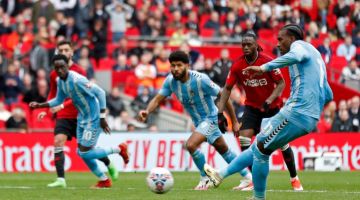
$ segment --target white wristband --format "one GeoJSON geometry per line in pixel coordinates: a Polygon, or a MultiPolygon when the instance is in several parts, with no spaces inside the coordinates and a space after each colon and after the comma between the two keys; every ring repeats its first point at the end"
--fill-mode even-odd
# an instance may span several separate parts
{"type": "Polygon", "coordinates": [[[106,117],[106,113],[100,113],[100,118],[105,118],[106,117]]]}
{"type": "Polygon", "coordinates": [[[64,104],[61,104],[60,106],[63,110],[64,108],[64,104]]]}

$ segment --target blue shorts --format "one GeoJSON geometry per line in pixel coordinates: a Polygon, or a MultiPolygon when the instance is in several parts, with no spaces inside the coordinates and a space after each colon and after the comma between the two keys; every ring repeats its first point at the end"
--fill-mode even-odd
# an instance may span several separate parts
{"type": "Polygon", "coordinates": [[[213,144],[218,138],[222,136],[222,134],[218,126],[217,122],[213,121],[206,120],[202,122],[196,127],[195,132],[197,132],[204,135],[207,139],[207,141],[209,144],[213,144]]]}
{"type": "Polygon", "coordinates": [[[78,124],[77,129],[77,143],[83,145],[81,146],[90,147],[94,147],[96,144],[98,140],[100,133],[101,133],[100,122],[101,121],[97,120],[95,122],[84,124],[82,125],[78,124]]]}
{"type": "MultiPolygon", "coordinates": [[[[272,152],[282,147],[292,141],[302,136],[307,134],[309,132],[303,128],[290,120],[294,116],[287,116],[280,112],[269,119],[256,138],[257,142],[261,142],[264,143],[264,148],[272,152]]],[[[317,121],[316,119],[306,116],[302,116],[302,119],[299,119],[299,121],[305,121],[307,122],[306,126],[310,128],[311,127],[315,128],[317,121]]]]}

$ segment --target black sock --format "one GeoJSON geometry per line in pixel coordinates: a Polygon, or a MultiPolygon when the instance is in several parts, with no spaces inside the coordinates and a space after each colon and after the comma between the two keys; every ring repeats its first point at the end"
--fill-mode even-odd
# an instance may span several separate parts
{"type": "Polygon", "coordinates": [[[290,174],[290,177],[293,178],[297,176],[296,168],[295,163],[295,161],[292,149],[291,148],[290,146],[289,148],[288,148],[284,151],[282,151],[282,154],[287,167],[290,174]]]}
{"type": "Polygon", "coordinates": [[[108,157],[102,157],[104,158],[99,158],[99,160],[105,164],[107,167],[110,163],[110,161],[108,157]]]}
{"type": "MultiPolygon", "coordinates": [[[[249,146],[241,145],[241,152],[243,152],[251,146],[249,146]]],[[[252,170],[252,165],[251,165],[249,166],[248,167],[248,168],[251,172],[252,170]]]]}
{"type": "Polygon", "coordinates": [[[65,175],[64,168],[64,163],[65,159],[64,157],[64,153],[65,152],[61,151],[57,153],[55,153],[55,160],[54,158],[55,164],[57,175],[60,178],[64,178],[64,173],[65,175]]]}

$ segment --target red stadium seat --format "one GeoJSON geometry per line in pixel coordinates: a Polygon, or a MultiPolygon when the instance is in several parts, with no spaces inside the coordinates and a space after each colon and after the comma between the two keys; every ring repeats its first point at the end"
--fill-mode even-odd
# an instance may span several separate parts
{"type": "Polygon", "coordinates": [[[98,69],[104,70],[108,70],[112,69],[113,65],[115,65],[116,62],[112,59],[107,57],[108,58],[104,58],[100,59],[98,69]]]}
{"type": "Polygon", "coordinates": [[[125,36],[139,36],[140,34],[140,33],[137,27],[130,27],[132,28],[128,28],[125,33],[125,36]]]}
{"type": "Polygon", "coordinates": [[[119,86],[123,87],[126,83],[128,77],[130,77],[134,76],[134,72],[132,71],[112,71],[112,87],[116,87],[119,86]]]}
{"type": "Polygon", "coordinates": [[[213,29],[202,28],[200,31],[201,36],[206,37],[213,37],[215,33],[215,30],[213,29]]]}

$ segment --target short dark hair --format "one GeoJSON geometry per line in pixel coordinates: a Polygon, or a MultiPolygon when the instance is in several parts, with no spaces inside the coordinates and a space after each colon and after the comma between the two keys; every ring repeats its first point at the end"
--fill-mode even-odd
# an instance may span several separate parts
{"type": "Polygon", "coordinates": [[[287,24],[289,25],[285,25],[282,29],[282,30],[286,30],[287,32],[287,34],[294,36],[296,40],[303,40],[304,38],[304,33],[302,29],[299,25],[295,24],[287,24]]]}
{"type": "Polygon", "coordinates": [[[68,40],[63,40],[64,41],[60,41],[58,44],[57,42],[57,47],[64,45],[70,45],[68,46],[73,47],[72,42],[68,40]]]}
{"type": "MultiPolygon", "coordinates": [[[[258,38],[255,34],[256,33],[248,32],[244,34],[243,33],[242,39],[243,41],[245,37],[249,37],[254,39],[257,44],[257,37],[258,38]]],[[[263,49],[258,43],[257,46],[258,45],[257,51],[259,52],[264,50],[263,49]]]]}
{"type": "Polygon", "coordinates": [[[180,61],[186,64],[189,64],[189,58],[188,54],[183,51],[177,50],[179,51],[175,51],[171,53],[169,57],[169,61],[170,63],[176,61],[180,61]]]}
{"type": "Polygon", "coordinates": [[[57,54],[53,56],[51,62],[53,63],[58,60],[64,60],[67,64],[69,62],[68,58],[64,55],[60,54],[57,54]]]}
{"type": "Polygon", "coordinates": [[[248,32],[244,34],[243,33],[242,39],[244,39],[246,37],[250,37],[254,39],[256,41],[257,40],[257,36],[253,33],[252,32],[248,32]]]}

